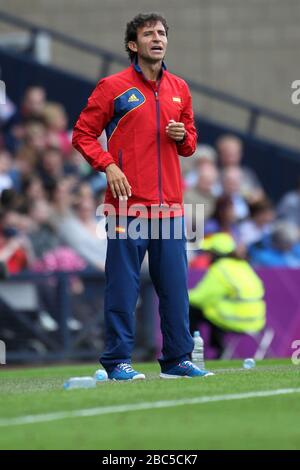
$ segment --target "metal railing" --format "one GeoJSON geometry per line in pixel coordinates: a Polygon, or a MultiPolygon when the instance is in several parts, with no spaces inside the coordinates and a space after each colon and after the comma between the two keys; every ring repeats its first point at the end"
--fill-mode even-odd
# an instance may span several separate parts
{"type": "MultiPolygon", "coordinates": [[[[75,359],[95,359],[100,352],[93,344],[86,346],[90,342],[91,330],[98,340],[102,337],[104,322],[103,297],[105,280],[105,273],[92,269],[88,269],[84,271],[35,273],[28,271],[0,280],[0,286],[7,288],[12,283],[16,296],[24,294],[24,290],[31,286],[35,293],[29,307],[23,297],[22,306],[16,307],[12,299],[8,299],[0,291],[0,340],[6,340],[2,330],[13,329],[15,334],[19,331],[19,336],[23,341],[27,339],[37,341],[43,346],[44,352],[35,352],[28,350],[28,345],[20,347],[7,346],[6,356],[8,362],[45,361],[75,359]],[[74,310],[74,299],[70,284],[75,277],[80,279],[88,291],[84,297],[82,305],[91,305],[92,315],[84,308],[80,320],[82,324],[78,331],[71,331],[68,321],[73,318],[74,310]],[[43,310],[42,291],[38,288],[44,285],[44,289],[49,289],[51,284],[52,308],[50,314],[57,323],[57,331],[51,332],[47,331],[37,320],[39,313],[43,310]],[[91,290],[92,284],[95,287],[91,290]]],[[[154,292],[151,281],[148,275],[142,273],[141,280],[139,314],[143,322],[153,318],[155,309],[154,292]]],[[[152,330],[150,337],[155,341],[155,332],[152,330]]],[[[17,337],[17,342],[21,342],[17,337]]]]}
{"type": "MultiPolygon", "coordinates": [[[[109,74],[111,67],[114,63],[124,66],[128,65],[128,60],[120,54],[116,54],[98,46],[92,45],[86,42],[49,28],[40,26],[28,21],[0,10],[0,21],[26,30],[30,32],[32,45],[40,32],[47,34],[49,37],[70,47],[95,56],[99,58],[101,62],[100,67],[100,78],[109,74]]],[[[212,87],[193,81],[195,80],[186,79],[192,91],[238,108],[245,110],[248,114],[246,129],[247,134],[251,136],[255,135],[260,118],[265,118],[275,121],[284,125],[300,129],[300,120],[287,116],[284,114],[262,106],[253,103],[225,92],[220,91],[212,87]]]]}

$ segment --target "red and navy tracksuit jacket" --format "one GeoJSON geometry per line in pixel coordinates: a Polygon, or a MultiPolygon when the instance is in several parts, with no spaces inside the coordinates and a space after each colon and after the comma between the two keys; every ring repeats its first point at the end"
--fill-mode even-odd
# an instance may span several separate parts
{"type": "MultiPolygon", "coordinates": [[[[137,63],[118,73],[100,80],[90,97],[74,128],[73,137],[73,145],[86,159],[95,170],[102,171],[111,163],[115,163],[122,169],[132,188],[132,195],[127,201],[128,206],[142,204],[146,206],[157,205],[178,205],[178,215],[182,215],[182,184],[179,159],[178,154],[186,157],[194,154],[197,138],[192,107],[192,101],[188,86],[184,80],[172,74],[163,66],[161,78],[157,87],[145,78],[137,63]],[[171,119],[177,122],[184,122],[187,133],[183,143],[177,143],[166,134],[165,128],[171,119]],[[96,139],[106,129],[108,144],[108,151],[103,150],[96,139]]],[[[117,208],[118,200],[113,198],[110,188],[107,188],[105,202],[112,204],[117,208]]]]}
{"type": "MultiPolygon", "coordinates": [[[[74,128],[73,143],[95,170],[102,171],[111,163],[116,163],[122,169],[132,188],[132,195],[127,202],[129,207],[140,204],[161,207],[178,205],[167,220],[159,216],[156,221],[151,218],[152,212],[148,211],[142,222],[148,226],[153,223],[159,223],[159,239],[128,238],[123,240],[119,232],[117,238],[108,237],[106,264],[106,284],[104,305],[106,345],[99,362],[108,370],[123,362],[130,362],[134,341],[136,304],[139,293],[139,275],[142,261],[147,250],[149,255],[149,272],[159,298],[159,309],[163,339],[162,355],[159,361],[163,371],[182,360],[189,359],[194,344],[189,331],[189,306],[187,286],[187,263],[184,234],[180,239],[174,236],[175,224],[183,224],[182,185],[178,154],[189,157],[196,149],[196,131],[194,125],[191,97],[187,84],[181,79],[164,69],[158,86],[146,80],[137,64],[133,64],[125,70],[101,80],[90,97],[74,128]],[[170,119],[184,122],[187,133],[183,143],[178,144],[166,135],[165,128],[170,119]],[[108,151],[103,150],[97,140],[105,127],[108,141],[108,151]],[[172,232],[167,240],[162,235],[163,224],[169,220],[172,232]]],[[[114,205],[118,221],[121,217],[117,199],[113,198],[111,191],[107,188],[105,202],[114,205]]],[[[128,225],[134,217],[123,217],[122,231],[128,231],[128,225]]],[[[145,334],[153,335],[152,330],[145,334]]]]}

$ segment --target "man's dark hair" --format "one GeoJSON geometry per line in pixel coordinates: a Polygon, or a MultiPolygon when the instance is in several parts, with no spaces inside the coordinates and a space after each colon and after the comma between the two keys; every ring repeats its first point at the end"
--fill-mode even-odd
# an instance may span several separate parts
{"type": "Polygon", "coordinates": [[[166,20],[162,15],[158,13],[153,12],[151,13],[142,13],[135,16],[131,21],[127,23],[125,35],[125,49],[127,52],[131,61],[133,61],[136,55],[136,53],[130,50],[128,46],[128,42],[137,40],[137,30],[142,27],[148,24],[152,25],[160,21],[163,25],[165,29],[167,36],[168,34],[168,26],[166,20]]]}
{"type": "Polygon", "coordinates": [[[255,217],[266,211],[272,210],[273,208],[272,202],[267,198],[265,198],[249,205],[250,214],[251,218],[255,217]]]}

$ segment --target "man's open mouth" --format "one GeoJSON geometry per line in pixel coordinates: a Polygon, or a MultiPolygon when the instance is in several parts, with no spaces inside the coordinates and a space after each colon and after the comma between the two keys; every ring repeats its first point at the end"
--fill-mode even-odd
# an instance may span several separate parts
{"type": "Polygon", "coordinates": [[[154,46],[150,48],[152,49],[150,50],[155,51],[159,51],[159,52],[163,51],[163,48],[160,46],[154,46]]]}

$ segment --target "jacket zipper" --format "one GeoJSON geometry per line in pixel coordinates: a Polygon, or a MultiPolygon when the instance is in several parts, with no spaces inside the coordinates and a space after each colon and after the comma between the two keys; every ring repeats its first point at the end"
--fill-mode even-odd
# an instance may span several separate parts
{"type": "Polygon", "coordinates": [[[122,151],[120,148],[118,151],[118,164],[120,169],[123,170],[123,166],[122,155],[122,151]]]}
{"type": "Polygon", "coordinates": [[[160,110],[159,93],[159,89],[160,85],[159,83],[157,91],[153,90],[155,96],[156,104],[156,108],[157,130],[157,144],[158,166],[158,180],[159,194],[159,198],[160,206],[163,206],[162,184],[162,180],[161,161],[161,155],[160,134],[160,110]]]}
{"type": "MultiPolygon", "coordinates": [[[[155,97],[156,107],[156,111],[157,131],[156,135],[157,145],[158,167],[158,176],[159,198],[159,207],[163,206],[162,182],[161,160],[161,156],[160,135],[160,111],[159,92],[161,81],[163,77],[161,77],[156,91],[151,84],[150,87],[151,87],[155,97]]],[[[148,81],[145,77],[143,73],[141,71],[141,74],[145,82],[148,83],[148,81]]]]}

